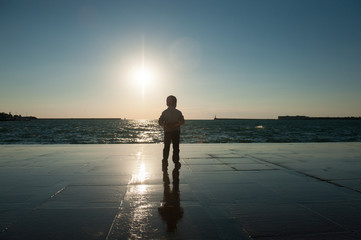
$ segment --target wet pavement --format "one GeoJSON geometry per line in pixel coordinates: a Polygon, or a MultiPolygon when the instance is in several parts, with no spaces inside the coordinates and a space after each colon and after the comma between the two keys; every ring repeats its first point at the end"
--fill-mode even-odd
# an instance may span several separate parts
{"type": "Polygon", "coordinates": [[[181,144],[181,168],[176,170],[171,162],[167,172],[162,172],[161,162],[162,144],[130,145],[0,145],[0,239],[186,239],[255,239],[259,240],[312,239],[361,239],[361,143],[311,143],[281,144],[181,144]]]}

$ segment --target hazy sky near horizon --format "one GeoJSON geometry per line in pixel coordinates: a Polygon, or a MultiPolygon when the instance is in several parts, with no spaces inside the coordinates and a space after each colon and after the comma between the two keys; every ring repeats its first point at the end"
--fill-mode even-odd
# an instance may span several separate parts
{"type": "Polygon", "coordinates": [[[207,119],[215,117],[264,118],[275,118],[280,115],[337,116],[361,116],[361,2],[357,0],[301,0],[283,0],[215,1],[211,0],[153,1],[75,1],[40,1],[2,0],[0,6],[0,111],[40,117],[118,117],[132,119],[156,119],[166,107],[165,99],[170,93],[178,97],[178,107],[187,119],[207,119]]]}

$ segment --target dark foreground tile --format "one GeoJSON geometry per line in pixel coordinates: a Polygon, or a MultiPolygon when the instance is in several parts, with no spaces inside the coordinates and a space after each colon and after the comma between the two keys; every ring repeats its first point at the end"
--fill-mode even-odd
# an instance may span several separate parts
{"type": "Polygon", "coordinates": [[[346,202],[341,202],[319,203],[314,203],[304,204],[306,207],[311,209],[316,212],[323,215],[342,226],[348,230],[358,234],[360,240],[361,238],[361,201],[344,201],[346,202]]]}
{"type": "Polygon", "coordinates": [[[253,238],[256,240],[358,240],[361,238],[352,233],[330,233],[324,234],[320,233],[322,234],[317,234],[307,235],[309,234],[303,235],[293,235],[285,236],[271,237],[267,237],[253,238]]]}
{"type": "Polygon", "coordinates": [[[243,226],[243,228],[252,238],[265,237],[283,237],[295,235],[307,235],[319,233],[325,234],[328,233],[344,233],[345,229],[323,217],[296,204],[277,204],[255,203],[253,204],[246,204],[230,205],[225,208],[228,208],[233,217],[238,219],[239,223],[243,226]]]}
{"type": "Polygon", "coordinates": [[[101,209],[40,209],[32,211],[29,215],[23,218],[8,229],[6,232],[0,233],[0,239],[19,240],[51,239],[56,240],[58,239],[77,240],[105,239],[117,211],[117,209],[110,208],[106,209],[101,209]]]}

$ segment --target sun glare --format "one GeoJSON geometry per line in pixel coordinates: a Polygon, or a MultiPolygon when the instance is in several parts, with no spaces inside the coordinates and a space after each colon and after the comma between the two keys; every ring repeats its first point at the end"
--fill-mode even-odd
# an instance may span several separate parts
{"type": "Polygon", "coordinates": [[[135,62],[133,62],[133,67],[131,67],[129,72],[131,80],[135,87],[139,89],[143,98],[144,98],[145,94],[148,90],[154,89],[153,87],[158,79],[158,70],[153,63],[153,61],[146,57],[144,43],[144,36],[143,39],[142,50],[140,58],[136,58],[135,62]]]}

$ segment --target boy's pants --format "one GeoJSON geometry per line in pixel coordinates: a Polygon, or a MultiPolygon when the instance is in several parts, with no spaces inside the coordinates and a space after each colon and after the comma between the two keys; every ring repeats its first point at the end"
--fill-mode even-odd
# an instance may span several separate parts
{"type": "Polygon", "coordinates": [[[180,131],[172,131],[170,132],[164,132],[164,140],[163,159],[163,163],[167,163],[169,155],[170,147],[171,142],[173,145],[173,154],[172,159],[174,163],[178,163],[179,161],[179,151],[180,131]]]}

